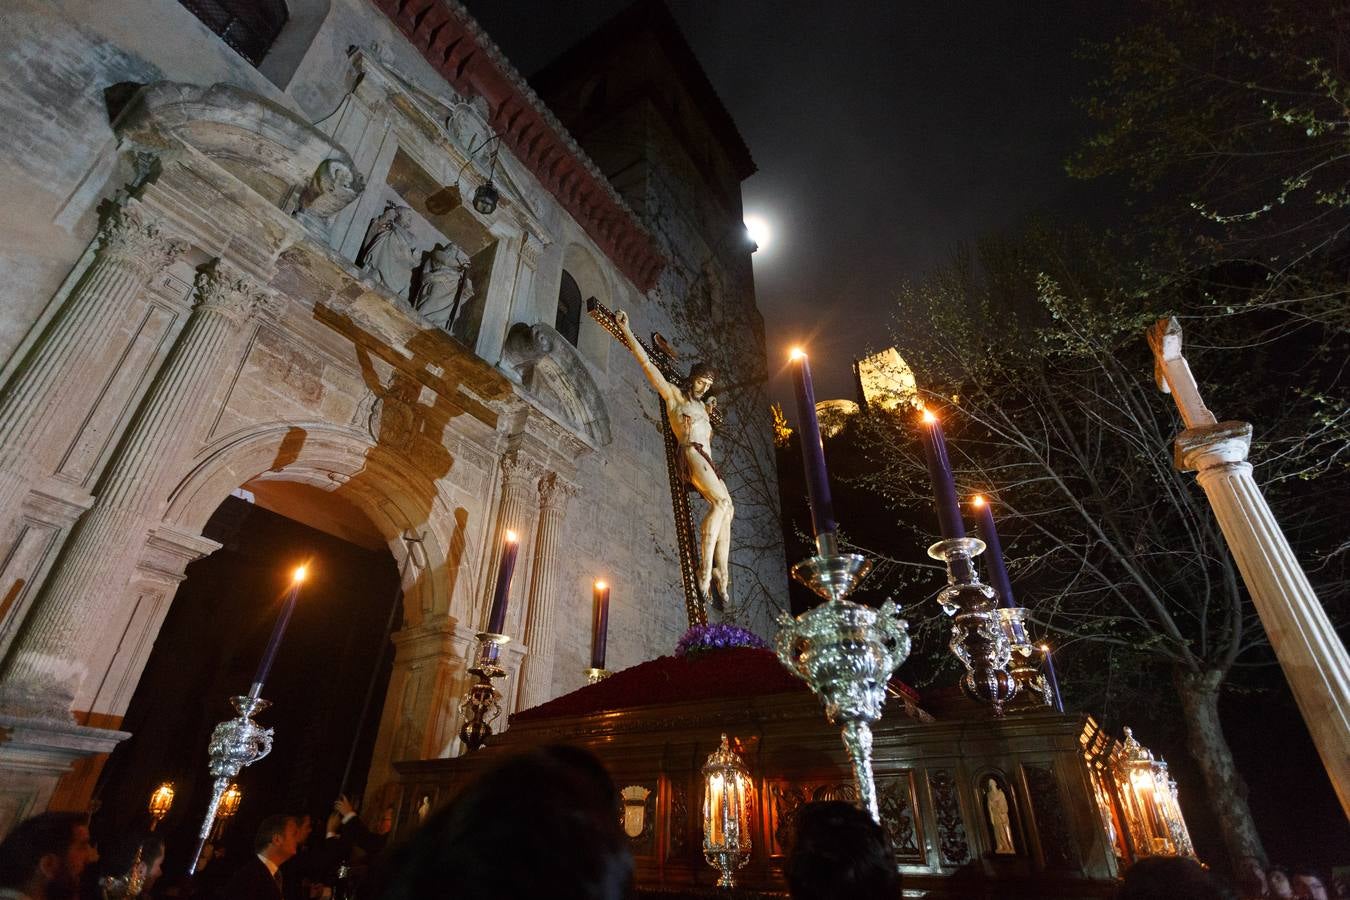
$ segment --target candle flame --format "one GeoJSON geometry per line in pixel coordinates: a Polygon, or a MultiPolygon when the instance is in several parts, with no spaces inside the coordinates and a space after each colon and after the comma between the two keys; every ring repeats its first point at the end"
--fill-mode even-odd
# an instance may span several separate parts
{"type": "Polygon", "coordinates": [[[971,503],[974,507],[979,508],[983,507],[986,503],[985,498],[981,495],[976,495],[972,498],[971,503]]]}
{"type": "Polygon", "coordinates": [[[298,584],[304,582],[307,576],[307,566],[301,565],[296,568],[293,573],[293,583],[298,584]]]}
{"type": "Polygon", "coordinates": [[[801,347],[795,347],[790,351],[789,358],[795,361],[806,358],[807,354],[801,347]]]}
{"type": "Polygon", "coordinates": [[[518,536],[515,531],[509,529],[505,531],[505,540],[510,543],[514,543],[518,542],[518,536]]]}
{"type": "Polygon", "coordinates": [[[932,425],[938,421],[937,416],[925,407],[922,413],[922,418],[925,424],[932,425]]]}
{"type": "Polygon", "coordinates": [[[594,585],[597,590],[604,590],[608,588],[607,583],[601,580],[597,580],[594,585]]]}
{"type": "Polygon", "coordinates": [[[1040,650],[1045,653],[1049,653],[1051,648],[1048,644],[1043,643],[1038,646],[1040,650]]]}

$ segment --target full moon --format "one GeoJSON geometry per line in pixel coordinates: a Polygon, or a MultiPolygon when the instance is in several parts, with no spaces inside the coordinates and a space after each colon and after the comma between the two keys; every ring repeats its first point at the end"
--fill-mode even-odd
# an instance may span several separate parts
{"type": "Polygon", "coordinates": [[[746,215],[743,221],[748,234],[758,247],[759,250],[765,250],[772,241],[772,231],[767,220],[758,215],[746,215]]]}

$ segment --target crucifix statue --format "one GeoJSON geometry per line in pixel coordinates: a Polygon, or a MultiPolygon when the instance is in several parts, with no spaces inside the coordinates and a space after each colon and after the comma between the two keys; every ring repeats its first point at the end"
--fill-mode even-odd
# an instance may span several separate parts
{"type": "Polygon", "coordinates": [[[706,602],[711,596],[720,608],[729,595],[729,548],[734,507],[727,487],[711,459],[711,439],[713,427],[722,421],[711,393],[715,372],[706,363],[695,363],[687,378],[680,374],[669,351],[652,348],[632,333],[625,311],[612,312],[594,299],[587,302],[590,315],[632,352],[659,397],[686,602],[690,625],[706,624],[706,602]],[[692,488],[710,504],[701,524],[701,549],[694,539],[693,515],[687,495],[692,488]]]}

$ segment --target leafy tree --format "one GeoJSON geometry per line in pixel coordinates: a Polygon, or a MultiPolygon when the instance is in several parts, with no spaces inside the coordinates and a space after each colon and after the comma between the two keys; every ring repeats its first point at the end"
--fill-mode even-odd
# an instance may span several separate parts
{"type": "MultiPolygon", "coordinates": [[[[1170,444],[1181,427],[1170,398],[1158,392],[1143,330],[1161,314],[1186,310],[1188,296],[1145,296],[1136,271],[1121,263],[1118,243],[1086,233],[1034,228],[1018,239],[988,240],[901,292],[900,350],[916,371],[928,403],[944,417],[962,488],[991,497],[1003,531],[1014,583],[1039,624],[1061,644],[1078,640],[1093,649],[1080,666],[1103,675],[1083,700],[1097,710],[1119,711],[1137,701],[1158,703],[1158,673],[1168,673],[1186,733],[1230,856],[1265,855],[1219,717],[1219,692],[1240,682],[1244,666],[1270,664],[1265,636],[1214,518],[1192,475],[1175,471],[1170,444]]],[[[1327,599],[1343,597],[1346,582],[1337,557],[1337,497],[1346,495],[1343,469],[1326,466],[1323,428],[1307,428],[1307,401],[1291,402],[1284,378],[1271,376],[1268,355],[1257,347],[1236,360],[1216,349],[1192,358],[1212,408],[1254,421],[1258,431],[1252,454],[1281,521],[1295,523],[1290,536],[1301,556],[1324,561],[1316,571],[1327,599]]],[[[876,464],[864,480],[900,511],[931,503],[913,415],[872,414],[861,437],[876,464]]],[[[1210,337],[1237,340],[1245,326],[1240,316],[1209,321],[1210,337]]],[[[906,559],[883,553],[898,568],[906,559]]]]}

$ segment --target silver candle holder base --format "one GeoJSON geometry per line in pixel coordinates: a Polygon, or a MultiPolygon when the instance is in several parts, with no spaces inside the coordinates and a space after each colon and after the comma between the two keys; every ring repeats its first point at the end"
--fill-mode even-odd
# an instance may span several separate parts
{"type": "Polygon", "coordinates": [[[459,733],[468,753],[479,749],[493,733],[492,724],[501,714],[501,695],[492,682],[506,676],[508,672],[499,664],[500,648],[512,639],[501,633],[481,632],[476,635],[477,644],[473,664],[467,671],[475,679],[460,707],[463,723],[459,733]]]}
{"type": "Polygon", "coordinates": [[[585,670],[588,686],[596,684],[612,675],[611,671],[604,668],[590,667],[585,670]]]}
{"type": "Polygon", "coordinates": [[[954,619],[949,647],[967,670],[960,684],[970,697],[990,706],[995,717],[1003,717],[1005,705],[1018,693],[1018,682],[1008,669],[1012,653],[998,605],[998,594],[991,586],[980,583],[972,560],[986,549],[984,542],[974,538],[954,538],[937,542],[928,549],[929,557],[945,561],[948,572],[948,584],[937,595],[943,610],[954,619]]]}
{"type": "Polygon", "coordinates": [[[237,713],[235,718],[218,724],[213,731],[208,747],[209,771],[213,778],[212,789],[194,853],[189,864],[188,875],[194,874],[203,848],[210,837],[222,796],[242,769],[257,762],[267,756],[272,748],[273,729],[260,727],[252,717],[270,706],[270,702],[258,697],[262,685],[256,683],[248,696],[233,696],[230,701],[237,713]]]}
{"type": "Polygon", "coordinates": [[[794,566],[792,574],[826,601],[795,618],[782,613],[774,649],[785,666],[809,685],[823,703],[828,721],[841,727],[841,734],[853,771],[860,803],[876,821],[880,821],[872,764],[872,724],[880,719],[890,677],[911,651],[908,623],[899,617],[899,608],[889,600],[877,610],[846,599],[869,569],[871,563],[859,554],[839,554],[833,534],[817,536],[818,554],[794,566]]]}

